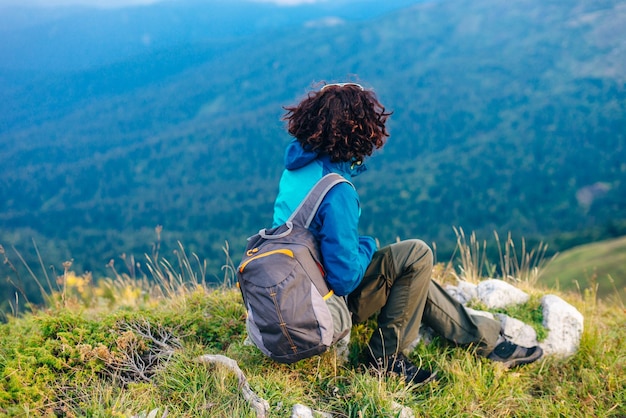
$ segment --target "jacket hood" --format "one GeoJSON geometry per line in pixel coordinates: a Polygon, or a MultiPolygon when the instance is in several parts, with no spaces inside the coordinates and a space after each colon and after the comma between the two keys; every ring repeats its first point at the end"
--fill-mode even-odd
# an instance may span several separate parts
{"type": "Polygon", "coordinates": [[[325,154],[319,154],[315,151],[305,150],[297,140],[293,139],[286,148],[284,160],[286,169],[291,170],[295,170],[305,166],[317,159],[319,159],[325,168],[324,172],[336,172],[343,175],[348,178],[353,177],[363,172],[367,169],[364,163],[350,162],[331,162],[329,156],[325,154]]]}
{"type": "Polygon", "coordinates": [[[318,154],[314,151],[309,151],[305,150],[297,140],[298,139],[293,139],[288,145],[285,152],[284,163],[285,161],[285,168],[289,170],[294,170],[303,167],[311,162],[317,158],[318,154]]]}

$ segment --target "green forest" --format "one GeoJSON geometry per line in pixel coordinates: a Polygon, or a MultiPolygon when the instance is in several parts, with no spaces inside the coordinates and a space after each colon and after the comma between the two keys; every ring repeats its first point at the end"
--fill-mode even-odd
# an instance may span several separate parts
{"type": "MultiPolygon", "coordinates": [[[[494,231],[548,244],[550,253],[577,245],[626,234],[626,13],[621,1],[541,0],[498,2],[491,0],[443,0],[422,3],[373,20],[330,26],[271,31],[243,40],[182,45],[100,68],[70,73],[0,71],[0,244],[14,260],[18,251],[24,262],[13,266],[61,271],[63,261],[72,260],[74,271],[92,271],[96,277],[111,275],[110,259],[117,269],[141,274],[146,253],[172,254],[179,242],[205,262],[217,281],[225,258],[224,247],[237,260],[247,237],[269,224],[287,137],[282,120],[283,107],[299,100],[323,81],[357,81],[374,90],[387,109],[393,111],[389,124],[391,136],[383,149],[367,161],[368,171],[354,180],[362,200],[361,231],[386,244],[398,238],[418,237],[434,245],[439,259],[447,261],[455,248],[454,226],[491,240],[494,231]]],[[[14,286],[3,277],[15,277],[7,263],[0,269],[4,299],[14,295],[14,286]]]]}

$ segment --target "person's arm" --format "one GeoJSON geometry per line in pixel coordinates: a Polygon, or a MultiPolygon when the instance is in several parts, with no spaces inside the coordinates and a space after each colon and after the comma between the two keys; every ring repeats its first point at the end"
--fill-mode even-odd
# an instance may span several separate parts
{"type": "Polygon", "coordinates": [[[358,196],[353,187],[346,183],[341,183],[333,188],[327,195],[321,205],[315,218],[316,228],[319,232],[318,236],[323,265],[328,283],[335,293],[340,296],[346,295],[353,291],[360,283],[376,249],[376,243],[372,237],[358,236],[358,223],[360,212],[358,196]]]}

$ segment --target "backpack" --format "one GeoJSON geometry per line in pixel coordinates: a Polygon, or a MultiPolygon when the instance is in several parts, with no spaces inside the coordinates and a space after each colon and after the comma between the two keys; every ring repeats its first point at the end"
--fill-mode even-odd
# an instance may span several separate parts
{"type": "Polygon", "coordinates": [[[291,363],[323,353],[335,342],[332,315],[325,301],[334,294],[326,282],[316,240],[308,228],[327,192],[338,183],[345,182],[352,184],[338,174],[332,173],[323,177],[312,189],[285,223],[272,229],[263,229],[248,239],[248,243],[237,272],[238,283],[248,315],[247,320],[248,337],[264,354],[281,363],[291,363]]]}

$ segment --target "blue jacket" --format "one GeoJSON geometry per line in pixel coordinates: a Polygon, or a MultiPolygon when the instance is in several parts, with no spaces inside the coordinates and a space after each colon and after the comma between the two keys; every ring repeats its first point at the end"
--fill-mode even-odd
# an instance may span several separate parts
{"type": "MultiPolygon", "coordinates": [[[[359,285],[376,249],[376,243],[372,237],[358,235],[358,222],[360,214],[360,206],[358,194],[352,186],[346,183],[339,183],[327,194],[319,208],[311,224],[310,229],[319,242],[323,266],[326,272],[326,278],[334,293],[340,296],[348,295],[359,285]]],[[[330,172],[338,173],[348,180],[365,170],[365,166],[353,164],[349,162],[331,162],[329,156],[305,150],[295,139],[287,146],[285,157],[285,168],[280,181],[279,190],[274,207],[273,227],[285,222],[317,181],[330,172]]]]}

